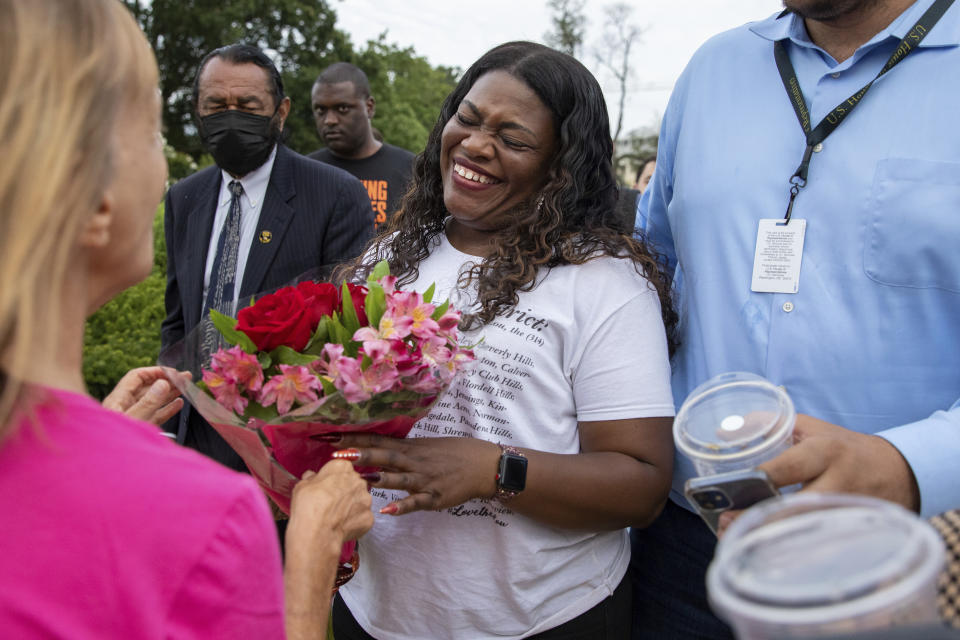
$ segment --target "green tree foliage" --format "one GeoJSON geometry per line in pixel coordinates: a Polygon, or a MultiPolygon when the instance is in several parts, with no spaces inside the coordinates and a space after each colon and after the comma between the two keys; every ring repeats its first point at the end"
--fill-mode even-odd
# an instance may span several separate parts
{"type": "MultiPolygon", "coordinates": [[[[164,121],[168,141],[176,149],[197,158],[203,153],[192,119],[192,83],[198,66],[204,55],[214,48],[240,41],[256,45],[270,53],[284,78],[285,88],[295,101],[309,101],[309,86],[303,94],[303,84],[312,82],[311,72],[352,53],[349,38],[335,27],[336,14],[326,1],[313,0],[123,0],[137,19],[154,48],[160,69],[162,93],[164,97],[164,121]]],[[[289,123],[291,147],[299,148],[312,128],[294,120],[289,123]]]]}
{"type": "Polygon", "coordinates": [[[655,127],[646,127],[632,131],[624,140],[626,149],[620,157],[631,158],[637,160],[656,155],[658,146],[658,129],[655,127]]]}
{"type": "Polygon", "coordinates": [[[147,279],[117,296],[92,315],[87,321],[84,340],[83,374],[88,389],[95,398],[102,399],[126,372],[135,367],[155,364],[160,346],[159,327],[164,315],[164,303],[166,256],[163,229],[163,206],[158,209],[154,222],[154,267],[147,279]]]}
{"type": "Polygon", "coordinates": [[[354,64],[366,73],[377,105],[373,124],[381,133],[386,142],[419,153],[425,146],[427,138],[435,123],[443,101],[456,85],[459,69],[443,67],[432,67],[426,59],[417,55],[412,47],[403,48],[385,41],[385,34],[375,40],[370,40],[363,49],[344,52],[339,58],[327,57],[322,64],[302,68],[298,76],[284,78],[285,86],[293,102],[292,111],[287,121],[288,136],[286,144],[300,153],[310,153],[323,145],[317,134],[310,98],[314,80],[328,65],[338,61],[354,64]]]}
{"type": "Polygon", "coordinates": [[[619,184],[628,186],[633,184],[637,176],[637,172],[648,159],[656,157],[658,145],[658,127],[653,126],[636,129],[621,137],[615,151],[615,167],[619,184]]]}
{"type": "Polygon", "coordinates": [[[429,133],[435,125],[443,101],[456,85],[460,70],[456,68],[432,67],[425,58],[417,55],[412,47],[403,48],[385,41],[385,33],[377,39],[368,41],[366,48],[358,55],[355,64],[367,74],[377,106],[373,124],[383,135],[385,141],[418,153],[424,149],[429,133]]]}
{"type": "MultiPolygon", "coordinates": [[[[196,133],[192,110],[192,84],[201,59],[212,49],[241,40],[258,46],[271,56],[283,76],[285,92],[292,100],[292,111],[285,125],[286,145],[303,154],[320,147],[311,110],[310,93],[315,78],[330,63],[341,61],[354,63],[367,73],[379,107],[374,122],[388,142],[417,152],[422,149],[444,98],[454,86],[459,70],[442,67],[435,68],[411,49],[385,43],[385,37],[370,41],[363,50],[356,50],[347,35],[335,26],[336,14],[330,3],[319,0],[123,0],[141,25],[154,48],[159,64],[164,105],[163,119],[169,145],[203,164],[203,149],[196,133]]],[[[170,177],[180,178],[178,165],[170,177]]]]}
{"type": "MultiPolygon", "coordinates": [[[[164,143],[164,154],[167,162],[168,170],[168,186],[189,175],[201,168],[200,164],[189,155],[176,150],[168,143],[164,143]]],[[[208,156],[203,156],[208,165],[213,160],[208,156]]]]}
{"type": "Polygon", "coordinates": [[[544,40],[551,47],[575,57],[579,54],[583,42],[586,25],[586,19],[583,11],[586,0],[548,0],[546,4],[553,14],[551,18],[552,29],[544,34],[544,40]]]}

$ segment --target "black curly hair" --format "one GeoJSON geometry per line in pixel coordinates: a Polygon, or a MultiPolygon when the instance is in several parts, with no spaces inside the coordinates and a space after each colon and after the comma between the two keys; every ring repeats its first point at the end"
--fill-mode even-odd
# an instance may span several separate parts
{"type": "Polygon", "coordinates": [[[613,146],[605,102],[600,86],[590,72],[573,57],[536,43],[519,41],[506,43],[491,49],[469,68],[445,102],[423,152],[416,158],[411,184],[389,225],[370,245],[378,249],[368,251],[350,268],[361,275],[373,268],[372,262],[384,255],[402,285],[416,280],[419,263],[428,256],[436,236],[442,233],[448,213],[444,204],[440,162],[442,131],[476,81],[490,71],[505,71],[530,87],[553,115],[558,151],[549,166],[544,187],[496,234],[493,253],[460,275],[461,286],[477,282],[479,311],[464,318],[465,325],[486,324],[517,305],[519,291],[531,291],[542,268],[582,263],[599,256],[612,256],[632,260],[638,273],[644,275],[658,293],[671,352],[675,346],[676,318],[662,261],[641,238],[619,233],[616,209],[618,190],[612,166],[613,146]]]}

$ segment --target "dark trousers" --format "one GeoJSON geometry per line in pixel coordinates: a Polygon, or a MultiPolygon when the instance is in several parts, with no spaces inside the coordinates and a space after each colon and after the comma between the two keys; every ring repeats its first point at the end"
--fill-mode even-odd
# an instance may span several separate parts
{"type": "MultiPolygon", "coordinates": [[[[631,616],[631,582],[628,574],[617,587],[613,594],[583,614],[557,627],[529,637],[529,640],[624,640],[629,637],[631,616]]],[[[373,636],[369,635],[356,621],[338,593],[332,606],[333,630],[335,640],[376,640],[373,636]]]]}
{"type": "Polygon", "coordinates": [[[631,529],[631,543],[632,551],[630,573],[633,589],[633,640],[717,640],[733,639],[732,631],[710,611],[706,594],[706,571],[714,553],[716,538],[699,516],[669,501],[663,512],[650,527],[641,530],[631,529]]]}

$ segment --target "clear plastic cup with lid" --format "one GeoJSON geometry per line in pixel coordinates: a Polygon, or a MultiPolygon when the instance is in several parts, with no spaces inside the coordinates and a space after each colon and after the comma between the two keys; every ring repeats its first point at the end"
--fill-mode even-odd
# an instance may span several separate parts
{"type": "Polygon", "coordinates": [[[741,640],[841,635],[895,627],[910,627],[935,623],[938,619],[936,603],[937,580],[945,561],[943,541],[930,524],[895,504],[870,497],[841,494],[797,493],[768,501],[745,512],[725,531],[706,576],[710,604],[720,617],[727,621],[741,640]]]}
{"type": "Polygon", "coordinates": [[[673,424],[674,440],[679,451],[692,460],[699,475],[704,476],[754,467],[779,455],[791,445],[796,414],[793,403],[785,390],[756,374],[745,372],[729,372],[714,377],[695,388],[681,405],[673,424]]]}

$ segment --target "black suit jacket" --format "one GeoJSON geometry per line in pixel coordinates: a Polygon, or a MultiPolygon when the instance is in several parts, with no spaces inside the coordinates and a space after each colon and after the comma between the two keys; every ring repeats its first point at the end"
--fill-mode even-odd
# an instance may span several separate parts
{"type": "MultiPolygon", "coordinates": [[[[359,255],[374,231],[374,219],[367,193],[361,182],[346,172],[306,158],[279,144],[240,289],[240,298],[283,286],[309,270],[346,261],[359,255]],[[270,232],[270,242],[261,242],[262,232],[270,232]]],[[[214,165],[180,181],[170,188],[165,198],[165,233],[167,252],[166,316],[161,326],[161,350],[165,351],[182,340],[199,323],[203,306],[203,280],[221,182],[221,169],[214,165]]],[[[166,428],[177,433],[178,442],[188,445],[233,468],[244,469],[242,461],[207,423],[188,404],[177,419],[167,423],[166,428]]]]}

